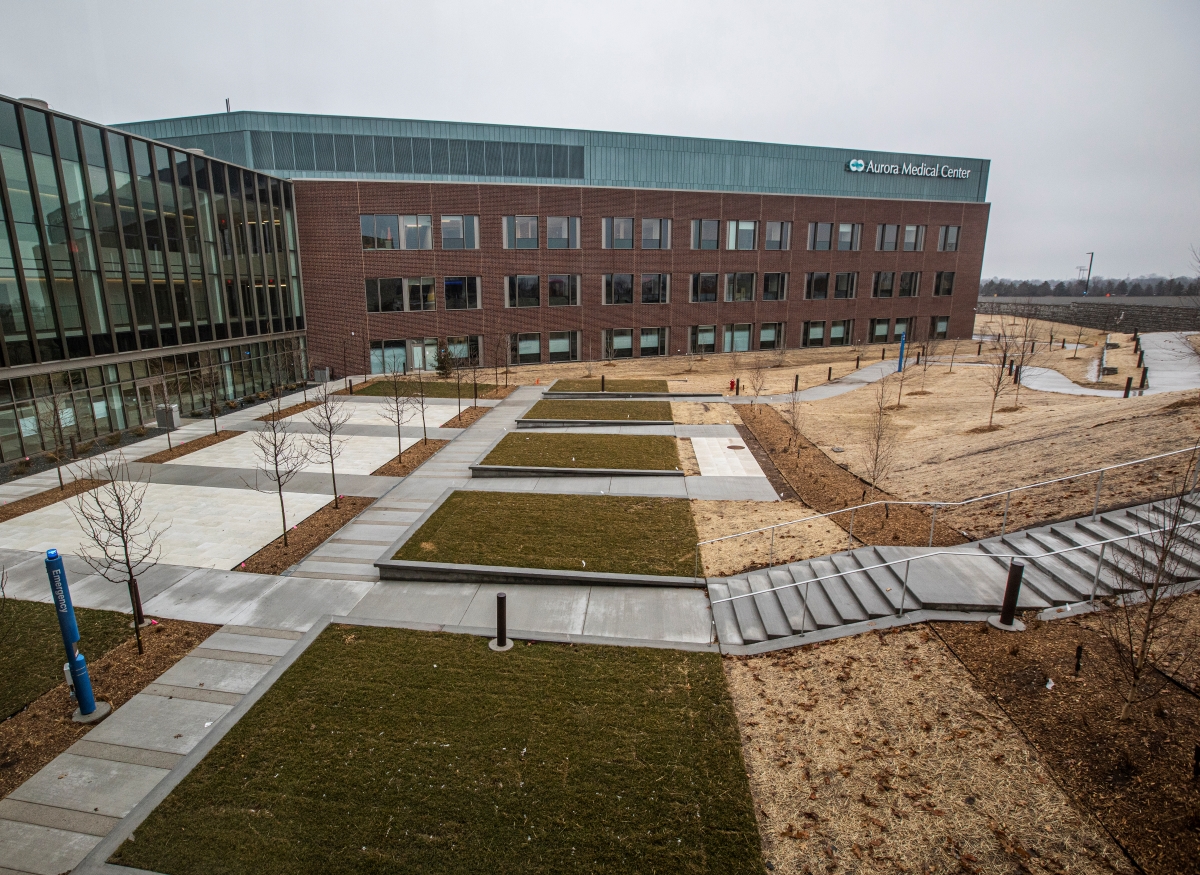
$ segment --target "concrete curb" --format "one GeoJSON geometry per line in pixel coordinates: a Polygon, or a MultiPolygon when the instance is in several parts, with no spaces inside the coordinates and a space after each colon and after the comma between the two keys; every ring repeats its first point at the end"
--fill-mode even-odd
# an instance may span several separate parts
{"type": "MultiPolygon", "coordinates": [[[[388,559],[381,559],[373,563],[379,572],[381,581],[431,582],[442,583],[489,583],[547,585],[615,586],[638,586],[703,589],[703,583],[689,577],[603,573],[549,569],[425,562],[388,559]]],[[[394,549],[389,555],[396,555],[394,549]]]]}
{"type": "Polygon", "coordinates": [[[903,616],[888,616],[852,624],[841,625],[790,636],[772,639],[748,645],[720,644],[721,653],[728,655],[754,655],[871,632],[931,621],[983,622],[992,612],[969,612],[926,610],[907,611],[903,616]]]}
{"type": "Polygon", "coordinates": [[[515,426],[519,429],[555,428],[580,427],[610,427],[633,426],[674,426],[674,420],[574,420],[552,419],[518,419],[515,426]]]}
{"type": "Polygon", "coordinates": [[[634,469],[612,469],[512,466],[478,464],[469,466],[473,478],[514,478],[534,476],[574,476],[597,477],[645,477],[649,476],[680,477],[686,476],[682,470],[634,469]]]}

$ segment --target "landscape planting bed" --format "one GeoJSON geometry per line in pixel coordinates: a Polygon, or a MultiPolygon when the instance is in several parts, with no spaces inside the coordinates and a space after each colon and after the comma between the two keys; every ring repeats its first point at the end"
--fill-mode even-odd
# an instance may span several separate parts
{"type": "Polygon", "coordinates": [[[494,654],[480,637],[334,624],[325,630],[118,849],[111,861],[171,875],[229,872],[263,873],[490,872],[502,873],[763,872],[761,852],[733,713],[716,654],[520,642],[507,654],[494,654]]]}
{"type": "Polygon", "coordinates": [[[676,471],[680,465],[675,437],[647,435],[575,434],[528,434],[509,433],[485,458],[481,464],[493,466],[516,466],[521,467],[676,471]]]}
{"type": "Polygon", "coordinates": [[[452,493],[393,556],[394,560],[645,575],[692,577],[696,534],[687,499],[458,491],[452,493]]]}
{"type": "MultiPolygon", "coordinates": [[[[664,393],[669,391],[666,379],[604,379],[604,391],[609,392],[664,393]]],[[[558,379],[548,391],[552,393],[557,392],[601,392],[601,378],[582,378],[580,379],[558,379]]]]}
{"type": "Polygon", "coordinates": [[[609,401],[544,399],[539,401],[524,415],[523,419],[602,421],[644,421],[667,422],[673,421],[671,403],[666,401],[609,401]]]}

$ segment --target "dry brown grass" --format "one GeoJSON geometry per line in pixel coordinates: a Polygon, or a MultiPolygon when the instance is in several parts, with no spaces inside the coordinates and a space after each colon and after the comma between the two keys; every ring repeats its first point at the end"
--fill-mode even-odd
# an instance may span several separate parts
{"type": "MultiPolygon", "coordinates": [[[[765,567],[772,556],[775,563],[799,561],[847,549],[847,537],[844,529],[827,519],[817,519],[806,523],[781,529],[776,532],[773,549],[770,534],[764,533],[702,546],[701,559],[705,575],[716,577],[733,575],[751,568],[765,567]]],[[[691,506],[699,538],[705,540],[799,519],[815,514],[814,509],[799,501],[764,502],[760,501],[705,501],[693,500],[691,506]]]]}
{"type": "Polygon", "coordinates": [[[742,423],[737,411],[733,405],[723,402],[670,402],[672,417],[677,424],[695,425],[710,424],[729,424],[735,426],[742,423]]]}
{"type": "Polygon", "coordinates": [[[685,476],[699,476],[701,473],[692,443],[690,438],[679,438],[677,441],[677,450],[679,461],[679,468],[683,471],[685,476]]]}
{"type": "Polygon", "coordinates": [[[1071,872],[1131,872],[1117,848],[1091,819],[1080,814],[1002,712],[973,688],[969,673],[923,626],[887,634],[873,634],[755,657],[726,658],[726,673],[742,733],[743,747],[767,860],[782,872],[1071,872]]]}

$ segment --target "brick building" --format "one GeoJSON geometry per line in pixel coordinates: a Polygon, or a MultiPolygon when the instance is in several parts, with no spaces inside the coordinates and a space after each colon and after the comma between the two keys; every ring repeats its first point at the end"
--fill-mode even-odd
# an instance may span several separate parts
{"type": "Polygon", "coordinates": [[[729,141],[486,125],[252,113],[229,114],[121,125],[126,129],[292,180],[302,264],[309,364],[340,374],[433,366],[438,348],[485,365],[790,348],[971,335],[988,221],[987,160],[905,155],[729,141]]]}

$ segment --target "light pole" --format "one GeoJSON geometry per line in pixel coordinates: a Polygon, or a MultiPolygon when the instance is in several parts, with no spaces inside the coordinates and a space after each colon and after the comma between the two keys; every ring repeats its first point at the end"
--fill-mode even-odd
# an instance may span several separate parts
{"type": "Polygon", "coordinates": [[[1087,269],[1087,277],[1085,283],[1084,297],[1088,294],[1090,287],[1090,279],[1092,272],[1092,268],[1094,257],[1094,252],[1089,252],[1089,263],[1087,269]]]}

